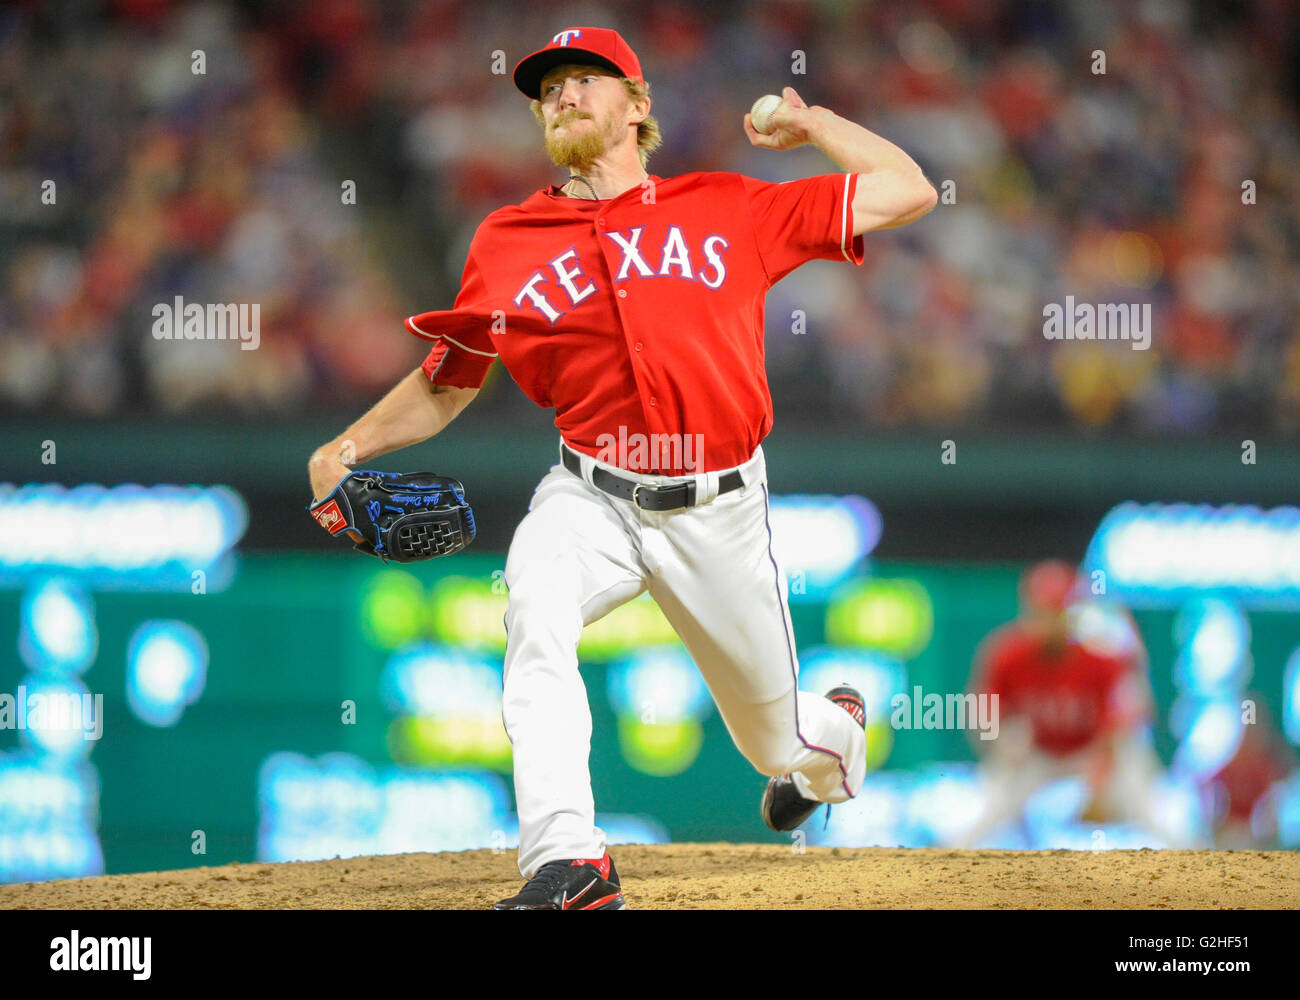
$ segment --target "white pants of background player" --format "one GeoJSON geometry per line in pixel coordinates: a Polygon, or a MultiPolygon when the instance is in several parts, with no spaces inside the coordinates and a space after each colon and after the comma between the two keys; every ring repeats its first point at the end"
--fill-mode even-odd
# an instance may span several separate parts
{"type": "Polygon", "coordinates": [[[650,512],[598,490],[589,482],[594,465],[652,486],[675,481],[661,476],[637,476],[582,456],[583,479],[557,463],[541,481],[510,545],[505,576],[509,591],[502,719],[512,745],[520,840],[518,866],[525,880],[551,860],[602,857],[606,836],[595,824],[589,765],[592,720],[576,653],[582,629],[648,589],[694,660],[739,751],[764,775],[792,774],[800,794],[833,804],[856,796],[865,774],[865,734],[846,712],[817,693],[798,692],[795,644],[786,598],[786,579],[772,552],[764,458],[760,448],[740,469],[745,486],[717,497],[719,472],[696,476],[698,496],[711,501],[678,511],[650,512]]]}
{"type": "MultiPolygon", "coordinates": [[[[1027,730],[1015,720],[1002,727],[1002,732],[981,769],[984,803],[979,817],[954,846],[971,848],[1004,824],[1020,820],[1029,797],[1049,784],[1064,778],[1089,776],[1096,751],[1088,748],[1067,756],[1054,756],[1032,747],[1027,730]]],[[[1115,736],[1113,766],[1094,803],[1109,822],[1129,822],[1158,835],[1171,846],[1179,846],[1185,837],[1161,818],[1156,808],[1156,783],[1161,772],[1160,762],[1143,730],[1137,729],[1115,736]]]]}

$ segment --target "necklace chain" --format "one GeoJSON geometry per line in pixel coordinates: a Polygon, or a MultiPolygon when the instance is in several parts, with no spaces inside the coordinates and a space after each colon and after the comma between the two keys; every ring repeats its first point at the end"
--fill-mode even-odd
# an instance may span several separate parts
{"type": "MultiPolygon", "coordinates": [[[[591,192],[592,200],[599,200],[598,195],[593,186],[587,179],[579,175],[575,174],[571,176],[570,183],[565,185],[568,187],[575,181],[580,181],[585,184],[591,192]]],[[[578,197],[570,191],[569,196],[578,197]]]]}

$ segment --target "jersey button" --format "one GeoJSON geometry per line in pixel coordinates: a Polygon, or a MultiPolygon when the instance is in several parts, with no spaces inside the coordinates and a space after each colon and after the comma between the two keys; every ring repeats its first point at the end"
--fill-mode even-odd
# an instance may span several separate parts
{"type": "Polygon", "coordinates": [[[655,407],[657,404],[657,400],[655,397],[651,397],[648,404],[652,407],[655,407]]]}
{"type": "Polygon", "coordinates": [[[637,342],[635,345],[635,351],[640,352],[643,346],[641,342],[637,342]]]}
{"type": "Polygon", "coordinates": [[[626,298],[627,294],[627,289],[618,289],[618,296],[621,298],[626,298]]]}
{"type": "Polygon", "coordinates": [[[603,228],[605,227],[606,223],[604,218],[599,218],[597,222],[598,227],[603,228]]]}

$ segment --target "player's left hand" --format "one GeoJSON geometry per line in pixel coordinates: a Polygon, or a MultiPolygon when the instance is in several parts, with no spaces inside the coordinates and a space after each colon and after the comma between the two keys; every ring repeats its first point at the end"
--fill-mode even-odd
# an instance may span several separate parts
{"type": "Polygon", "coordinates": [[[1115,819],[1105,801],[1104,792],[1100,790],[1090,789],[1088,802],[1080,818],[1081,823],[1097,826],[1109,825],[1115,819]]]}
{"type": "Polygon", "coordinates": [[[1088,798],[1081,820],[1088,823],[1104,824],[1113,820],[1109,803],[1109,784],[1115,768],[1115,757],[1113,745],[1108,737],[1103,737],[1084,763],[1083,776],[1086,783],[1088,798]]]}
{"type": "Polygon", "coordinates": [[[744,115],[743,124],[744,130],[751,144],[757,147],[782,151],[799,147],[813,141],[813,133],[817,119],[833,113],[821,106],[808,106],[792,87],[785,86],[782,93],[783,104],[778,107],[772,118],[773,130],[768,134],[759,133],[753,126],[750,113],[744,115]]]}

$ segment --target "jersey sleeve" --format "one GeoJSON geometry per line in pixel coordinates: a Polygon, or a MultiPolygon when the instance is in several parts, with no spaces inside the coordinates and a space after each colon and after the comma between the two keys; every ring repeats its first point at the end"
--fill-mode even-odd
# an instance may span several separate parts
{"type": "Polygon", "coordinates": [[[492,348],[489,330],[497,317],[489,302],[484,280],[471,248],[462,277],[461,287],[452,309],[426,312],[405,319],[406,330],[416,336],[432,342],[432,346],[421,367],[431,382],[438,385],[465,388],[480,388],[492,364],[498,355],[492,348]]]}
{"type": "Polygon", "coordinates": [[[766,182],[742,176],[759,255],[769,279],[773,284],[802,264],[815,259],[846,260],[856,265],[863,264],[865,248],[862,236],[853,236],[853,201],[858,177],[857,173],[838,173],[779,183],[766,182]]]}

